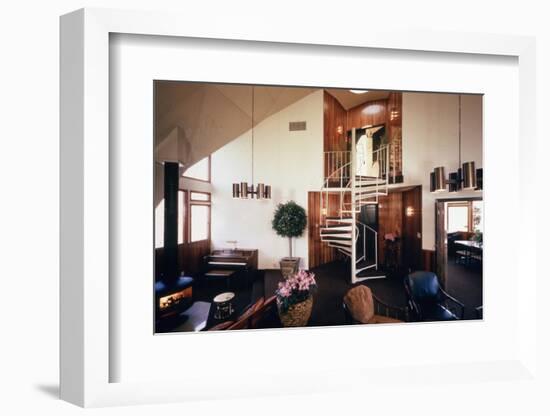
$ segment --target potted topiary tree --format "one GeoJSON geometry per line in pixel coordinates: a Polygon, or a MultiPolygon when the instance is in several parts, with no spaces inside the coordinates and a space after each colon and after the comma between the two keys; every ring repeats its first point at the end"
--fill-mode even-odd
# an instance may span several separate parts
{"type": "Polygon", "coordinates": [[[300,237],[304,232],[307,222],[307,217],[304,209],[293,201],[286,202],[288,203],[278,205],[272,221],[272,227],[278,235],[289,238],[289,256],[282,259],[280,263],[281,271],[284,277],[291,275],[297,272],[300,259],[293,257],[292,248],[292,237],[300,237]]]}

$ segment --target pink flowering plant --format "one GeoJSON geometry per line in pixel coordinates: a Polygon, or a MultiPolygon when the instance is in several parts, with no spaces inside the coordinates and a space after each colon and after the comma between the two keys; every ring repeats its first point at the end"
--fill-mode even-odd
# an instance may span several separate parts
{"type": "Polygon", "coordinates": [[[280,308],[283,313],[287,312],[289,308],[293,305],[304,301],[316,290],[317,286],[315,279],[315,275],[312,273],[301,269],[299,272],[292,275],[283,282],[279,282],[276,292],[277,298],[280,308]]]}

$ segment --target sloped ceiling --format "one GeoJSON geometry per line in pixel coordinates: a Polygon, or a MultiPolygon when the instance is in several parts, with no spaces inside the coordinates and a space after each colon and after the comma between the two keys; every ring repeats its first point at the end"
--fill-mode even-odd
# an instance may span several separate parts
{"type": "MultiPolygon", "coordinates": [[[[200,160],[251,129],[252,121],[252,86],[246,85],[195,83],[160,81],[156,83],[155,109],[156,113],[155,144],[156,157],[157,161],[177,160],[187,167],[200,160]]],[[[254,91],[254,121],[255,125],[316,90],[309,88],[255,86],[254,91]]]]}
{"type": "Polygon", "coordinates": [[[347,110],[369,101],[373,101],[378,100],[387,99],[389,95],[390,91],[376,90],[369,90],[368,92],[361,94],[357,94],[352,92],[348,89],[341,89],[329,88],[325,90],[330,94],[337,99],[344,109],[347,110]]]}

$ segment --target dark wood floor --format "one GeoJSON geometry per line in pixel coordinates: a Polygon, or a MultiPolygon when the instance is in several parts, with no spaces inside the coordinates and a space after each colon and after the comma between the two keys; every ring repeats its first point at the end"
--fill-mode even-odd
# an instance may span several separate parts
{"type": "MultiPolygon", "coordinates": [[[[344,261],[337,261],[311,269],[316,275],[318,289],[315,295],[311,319],[308,325],[315,326],[342,325],[346,324],[342,302],[345,293],[351,288],[349,264],[344,261]]],[[[447,291],[453,296],[465,304],[465,319],[477,319],[475,308],[482,305],[482,277],[480,268],[470,267],[460,264],[455,264],[454,259],[450,258],[448,266],[448,284],[447,291]]],[[[403,283],[406,272],[398,272],[389,275],[383,279],[376,279],[365,281],[361,283],[369,287],[378,298],[385,303],[403,308],[408,304],[403,283]]],[[[248,283],[234,286],[228,289],[250,298],[251,304],[260,297],[268,298],[274,294],[278,284],[283,279],[279,270],[263,270],[258,272],[255,279],[251,279],[248,283]]],[[[209,303],[215,295],[228,290],[223,281],[198,284],[194,293],[194,300],[209,303]]]]}
{"type": "MultiPolygon", "coordinates": [[[[349,266],[340,260],[313,269],[318,285],[318,289],[315,297],[310,325],[314,326],[335,325],[345,324],[344,312],[342,306],[342,301],[345,294],[351,287],[349,266]]],[[[457,264],[451,258],[448,269],[448,292],[465,304],[465,319],[477,319],[475,308],[482,305],[482,278],[480,269],[457,264]]],[[[406,272],[396,272],[383,279],[374,279],[358,283],[368,286],[379,299],[385,303],[400,307],[407,307],[407,298],[403,283],[406,272]]],[[[281,276],[279,270],[266,270],[264,277],[264,296],[269,296],[274,293],[281,276]]]]}

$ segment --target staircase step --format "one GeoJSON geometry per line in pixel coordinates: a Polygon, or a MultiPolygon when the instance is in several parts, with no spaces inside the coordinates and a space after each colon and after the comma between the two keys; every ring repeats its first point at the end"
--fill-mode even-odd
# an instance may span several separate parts
{"type": "Polygon", "coordinates": [[[356,180],[355,183],[356,186],[374,186],[378,184],[379,185],[385,185],[387,180],[378,178],[379,179],[374,178],[373,179],[367,180],[356,180]]]}
{"type": "Polygon", "coordinates": [[[356,275],[366,270],[373,269],[377,268],[376,267],[376,265],[373,261],[373,263],[369,264],[364,263],[364,265],[360,267],[358,264],[356,267],[356,275]]]}
{"type": "Polygon", "coordinates": [[[325,220],[328,221],[349,222],[354,222],[354,219],[351,217],[326,217],[325,220]]]}
{"type": "Polygon", "coordinates": [[[341,239],[341,237],[323,236],[321,236],[321,241],[326,243],[335,242],[341,242],[350,241],[352,237],[348,237],[344,239],[341,239]]]}
{"type": "Polygon", "coordinates": [[[337,235],[341,235],[350,234],[351,228],[352,227],[347,227],[347,229],[346,230],[342,230],[326,229],[321,229],[321,235],[330,235],[328,234],[337,235]]]}
{"type": "Polygon", "coordinates": [[[360,187],[362,188],[354,188],[354,193],[357,195],[369,195],[384,194],[385,196],[385,191],[382,191],[380,188],[376,189],[372,189],[366,188],[360,187]]]}
{"type": "Polygon", "coordinates": [[[351,240],[347,240],[349,241],[330,241],[328,242],[330,246],[337,247],[339,247],[349,249],[351,250],[351,246],[352,244],[351,240]]]}
{"type": "Polygon", "coordinates": [[[356,280],[359,281],[373,279],[386,278],[386,274],[382,271],[374,269],[368,269],[360,272],[356,272],[356,280]]]}
{"type": "Polygon", "coordinates": [[[322,242],[323,241],[340,241],[344,242],[352,240],[351,239],[351,235],[341,235],[333,236],[321,235],[322,242]]]}
{"type": "Polygon", "coordinates": [[[321,241],[329,243],[334,243],[341,244],[347,246],[351,246],[352,242],[351,238],[347,237],[331,237],[327,238],[322,238],[322,240],[321,241]]]}
{"type": "Polygon", "coordinates": [[[327,224],[321,227],[323,229],[333,229],[331,230],[337,229],[348,230],[352,228],[353,224],[349,223],[342,223],[340,224],[327,224]]]}
{"type": "Polygon", "coordinates": [[[370,266],[375,264],[374,260],[370,259],[365,259],[367,260],[362,260],[357,262],[356,265],[357,268],[361,268],[370,266]]]}

